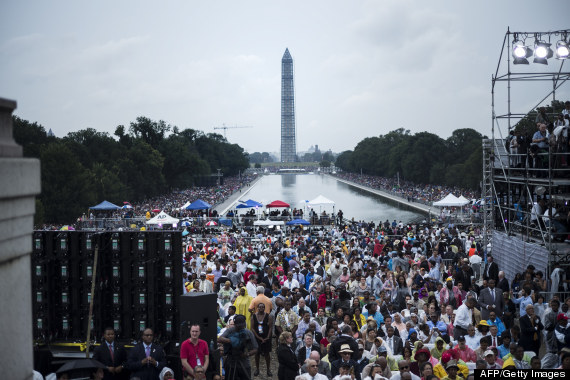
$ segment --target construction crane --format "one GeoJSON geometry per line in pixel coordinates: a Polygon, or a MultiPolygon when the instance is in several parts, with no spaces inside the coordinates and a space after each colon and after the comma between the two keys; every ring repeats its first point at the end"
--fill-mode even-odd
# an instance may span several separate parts
{"type": "Polygon", "coordinates": [[[251,126],[226,126],[224,123],[222,127],[214,127],[214,131],[215,130],[223,129],[224,131],[224,138],[226,138],[226,133],[227,129],[245,128],[254,128],[251,126]]]}

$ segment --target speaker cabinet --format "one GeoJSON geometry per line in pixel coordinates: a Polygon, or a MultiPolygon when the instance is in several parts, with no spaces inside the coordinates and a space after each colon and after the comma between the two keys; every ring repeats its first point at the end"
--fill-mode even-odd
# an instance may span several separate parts
{"type": "Polygon", "coordinates": [[[180,342],[189,338],[189,330],[191,325],[195,324],[199,324],[201,328],[201,332],[200,339],[205,340],[209,345],[212,340],[216,343],[217,339],[217,295],[214,293],[202,294],[204,293],[189,293],[179,297],[180,303],[179,309],[180,313],[181,328],[180,335],[180,342]]]}

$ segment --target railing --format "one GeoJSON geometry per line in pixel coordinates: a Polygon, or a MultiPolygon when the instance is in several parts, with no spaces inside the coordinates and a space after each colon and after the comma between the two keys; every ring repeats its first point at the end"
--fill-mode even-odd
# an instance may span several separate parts
{"type": "MultiPolygon", "coordinates": [[[[230,227],[234,226],[243,227],[254,227],[257,220],[262,220],[281,221],[285,223],[294,219],[302,218],[299,216],[285,216],[277,215],[273,216],[261,215],[259,216],[209,217],[205,216],[180,218],[176,225],[165,224],[149,225],[146,224],[147,219],[145,217],[125,218],[99,218],[80,220],[76,225],[77,230],[109,230],[113,229],[132,230],[137,230],[143,227],[148,230],[159,229],[171,229],[180,230],[188,227],[203,228],[223,226],[230,227]],[[212,222],[216,224],[208,224],[212,222]]],[[[327,215],[319,217],[316,216],[306,219],[313,226],[333,226],[336,218],[327,215]]]]}

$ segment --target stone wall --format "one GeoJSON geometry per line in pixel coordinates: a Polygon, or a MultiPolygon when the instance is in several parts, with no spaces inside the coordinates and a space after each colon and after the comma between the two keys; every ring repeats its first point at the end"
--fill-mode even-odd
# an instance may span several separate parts
{"type": "Polygon", "coordinates": [[[0,313],[0,331],[4,344],[0,345],[0,352],[2,373],[13,379],[32,379],[33,361],[33,342],[32,327],[30,254],[32,247],[33,220],[35,209],[35,196],[40,193],[40,162],[36,159],[22,158],[22,148],[14,142],[12,131],[12,113],[16,107],[16,102],[0,98],[0,303],[2,311],[0,313]]]}

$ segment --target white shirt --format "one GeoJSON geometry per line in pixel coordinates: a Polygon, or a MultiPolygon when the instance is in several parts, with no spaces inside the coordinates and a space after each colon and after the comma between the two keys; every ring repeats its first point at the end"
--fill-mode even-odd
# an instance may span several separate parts
{"type": "Polygon", "coordinates": [[[454,326],[456,327],[460,327],[466,329],[471,323],[472,325],[472,310],[468,308],[466,304],[462,304],[457,310],[455,318],[454,326]]]}
{"type": "Polygon", "coordinates": [[[394,349],[394,341],[392,336],[391,338],[386,336],[385,340],[384,338],[386,344],[388,353],[389,355],[393,355],[394,349]]]}
{"type": "Polygon", "coordinates": [[[472,337],[468,335],[465,335],[466,345],[473,350],[476,350],[480,345],[480,340],[481,336],[479,336],[476,334],[472,337]]]}
{"type": "Polygon", "coordinates": [[[292,279],[291,281],[288,280],[284,281],[283,285],[281,286],[286,287],[291,290],[291,289],[295,288],[299,288],[300,287],[299,283],[296,279],[292,279]]]}
{"type": "Polygon", "coordinates": [[[254,297],[258,296],[257,295],[257,285],[255,285],[250,281],[248,281],[247,285],[246,283],[246,288],[249,296],[254,297]]]}
{"type": "Polygon", "coordinates": [[[237,271],[241,273],[243,275],[245,272],[247,268],[248,263],[244,261],[239,261],[236,265],[236,267],[237,271]]]}
{"type": "MultiPolygon", "coordinates": [[[[401,378],[400,372],[398,371],[389,379],[392,380],[400,380],[401,378]]],[[[420,380],[420,377],[410,372],[410,373],[412,380],[420,380]]]]}
{"type": "Polygon", "coordinates": [[[482,260],[481,256],[474,254],[469,259],[470,263],[473,264],[479,264],[483,261],[482,260]]]}
{"type": "Polygon", "coordinates": [[[301,375],[300,376],[302,379],[307,380],[328,380],[328,377],[319,373],[317,373],[313,378],[308,372],[301,375]]]}

